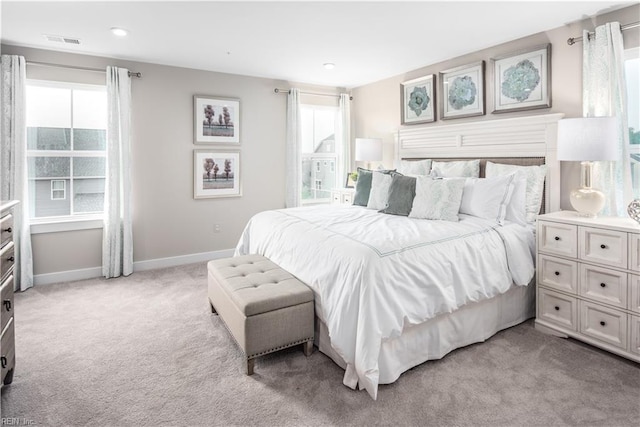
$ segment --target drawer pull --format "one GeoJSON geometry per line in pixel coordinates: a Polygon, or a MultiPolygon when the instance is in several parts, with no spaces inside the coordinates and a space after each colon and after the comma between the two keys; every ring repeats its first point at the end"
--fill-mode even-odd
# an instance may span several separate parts
{"type": "Polygon", "coordinates": [[[3,357],[0,357],[0,361],[1,365],[2,368],[6,368],[7,366],[7,358],[5,356],[1,356],[3,357]]]}
{"type": "Polygon", "coordinates": [[[560,307],[558,306],[556,306],[554,307],[556,311],[559,311],[560,309],[560,307]]]}
{"type": "Polygon", "coordinates": [[[600,286],[603,288],[607,287],[606,286],[606,284],[604,283],[600,283],[600,286]]]}
{"type": "Polygon", "coordinates": [[[606,322],[604,321],[600,321],[600,325],[604,327],[606,324],[606,322]]]}
{"type": "Polygon", "coordinates": [[[11,311],[11,306],[12,308],[11,301],[12,300],[4,300],[3,303],[5,307],[6,311],[11,311]]]}
{"type": "Polygon", "coordinates": [[[561,275],[560,274],[560,272],[559,271],[555,271],[554,275],[555,274],[557,276],[561,275]]]}
{"type": "Polygon", "coordinates": [[[558,241],[561,240],[559,236],[555,236],[554,239],[554,240],[558,241]]]}
{"type": "Polygon", "coordinates": [[[600,247],[601,249],[605,249],[608,247],[604,244],[601,244],[600,247]]]}
{"type": "Polygon", "coordinates": [[[12,228],[10,227],[7,228],[1,231],[4,232],[10,233],[12,232],[12,228]]]}
{"type": "Polygon", "coordinates": [[[12,256],[8,258],[7,259],[8,262],[13,262],[15,260],[13,256],[12,256]]]}

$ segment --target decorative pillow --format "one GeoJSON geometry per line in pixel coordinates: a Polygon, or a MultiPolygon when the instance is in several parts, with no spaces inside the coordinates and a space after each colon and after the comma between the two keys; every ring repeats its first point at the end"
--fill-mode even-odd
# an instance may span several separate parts
{"type": "Polygon", "coordinates": [[[390,184],[387,206],[379,212],[383,213],[397,215],[408,216],[411,210],[415,195],[416,181],[416,177],[405,176],[398,174],[392,176],[391,186],[390,184]]]}
{"type": "Polygon", "coordinates": [[[454,161],[446,162],[432,161],[432,170],[435,176],[445,178],[466,177],[479,178],[480,164],[479,160],[472,160],[470,161],[454,161]]]}
{"type": "Polygon", "coordinates": [[[540,211],[542,201],[544,186],[544,182],[547,170],[547,165],[533,166],[526,166],[499,164],[488,161],[486,165],[486,177],[492,177],[511,174],[518,171],[523,171],[527,178],[525,202],[526,206],[526,220],[529,224],[535,222],[536,217],[540,211]]]}
{"type": "Polygon", "coordinates": [[[514,189],[515,174],[508,175],[489,178],[466,178],[464,188],[460,209],[460,213],[466,214],[482,218],[494,220],[499,224],[503,224],[507,211],[507,207],[511,200],[514,189]]]}
{"type": "Polygon", "coordinates": [[[433,179],[430,177],[416,177],[416,193],[409,216],[411,218],[458,221],[458,214],[462,197],[465,179],[433,179]]]}
{"type": "Polygon", "coordinates": [[[431,169],[432,161],[431,159],[426,159],[424,160],[414,161],[410,161],[402,160],[398,171],[404,175],[413,176],[429,175],[431,169]]]}
{"type": "Polygon", "coordinates": [[[369,200],[372,182],[372,175],[373,171],[357,167],[358,178],[355,187],[355,191],[353,201],[353,205],[366,206],[369,200]]]}
{"type": "Polygon", "coordinates": [[[389,191],[392,181],[392,175],[378,171],[373,172],[371,190],[367,206],[368,209],[374,209],[378,210],[385,209],[387,206],[389,195],[389,191]]]}

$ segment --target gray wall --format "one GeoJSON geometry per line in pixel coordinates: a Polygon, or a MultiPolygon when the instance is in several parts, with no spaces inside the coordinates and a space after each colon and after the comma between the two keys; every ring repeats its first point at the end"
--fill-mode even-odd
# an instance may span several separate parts
{"type": "MultiPolygon", "coordinates": [[[[21,54],[29,61],[99,68],[114,64],[143,74],[142,79],[132,79],[132,153],[134,262],[234,248],[244,227],[251,216],[260,211],[284,207],[285,181],[286,95],[273,93],[274,87],[287,88],[291,86],[288,82],[166,66],[2,45],[2,54],[21,54]],[[241,181],[243,194],[240,198],[193,199],[193,150],[216,148],[211,145],[193,145],[193,98],[194,94],[239,98],[241,102],[241,181]],[[220,233],[214,233],[214,224],[220,224],[220,233]]],[[[32,236],[35,274],[41,274],[96,267],[101,265],[101,229],[79,231],[38,234],[32,236]]],[[[28,78],[68,80],[104,84],[104,74],[41,67],[28,65],[28,78]]],[[[296,84],[300,89],[338,94],[337,88],[313,87],[296,84]]],[[[305,97],[302,102],[326,101],[322,97],[305,97]]]]}
{"type": "MultiPolygon", "coordinates": [[[[635,5],[608,14],[516,40],[467,55],[415,70],[371,84],[356,88],[352,92],[354,99],[352,103],[352,137],[382,138],[384,145],[384,162],[387,167],[393,166],[394,156],[394,134],[400,125],[400,82],[439,72],[453,67],[481,60],[486,60],[485,77],[486,115],[460,119],[435,122],[426,126],[436,126],[468,121],[491,120],[528,115],[554,113],[564,113],[566,117],[582,117],[582,42],[571,46],[567,44],[567,38],[582,36],[582,30],[592,30],[597,26],[608,22],[617,21],[623,25],[640,20],[640,5],[635,5]],[[493,114],[493,76],[490,58],[503,54],[548,43],[552,43],[552,108],[509,113],[493,114]]],[[[568,194],[571,189],[579,186],[579,165],[562,163],[562,209],[571,209],[568,200],[568,194]]],[[[640,46],[640,30],[636,29],[624,32],[625,49],[640,46]]]]}

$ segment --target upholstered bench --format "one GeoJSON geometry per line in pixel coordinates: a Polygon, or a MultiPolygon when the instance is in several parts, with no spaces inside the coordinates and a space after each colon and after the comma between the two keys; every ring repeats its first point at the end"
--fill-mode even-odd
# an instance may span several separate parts
{"type": "Polygon", "coordinates": [[[313,349],[314,331],[314,307],[312,290],[293,276],[265,257],[258,255],[247,255],[210,261],[208,265],[208,296],[212,311],[219,314],[228,329],[246,356],[247,362],[246,370],[248,375],[252,375],[256,357],[303,343],[304,354],[309,357],[313,349]]]}

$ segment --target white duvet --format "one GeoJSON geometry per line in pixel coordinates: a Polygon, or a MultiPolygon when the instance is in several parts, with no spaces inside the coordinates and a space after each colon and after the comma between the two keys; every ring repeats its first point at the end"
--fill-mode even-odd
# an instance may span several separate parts
{"type": "Polygon", "coordinates": [[[399,336],[406,324],[419,324],[440,314],[452,312],[465,304],[486,299],[507,291],[513,284],[526,286],[534,275],[533,251],[534,241],[532,229],[509,223],[501,227],[490,221],[463,214],[459,222],[432,221],[382,214],[362,207],[327,205],[261,212],[254,216],[247,225],[236,249],[236,255],[262,254],[313,288],[320,309],[316,313],[327,325],[332,345],[348,365],[343,379],[346,386],[364,388],[376,399],[379,378],[378,359],[382,339],[399,336]]]}

